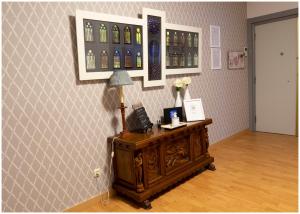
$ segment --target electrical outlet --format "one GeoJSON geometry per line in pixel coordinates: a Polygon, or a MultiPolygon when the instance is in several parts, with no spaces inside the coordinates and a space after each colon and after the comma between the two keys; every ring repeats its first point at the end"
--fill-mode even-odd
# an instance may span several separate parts
{"type": "Polygon", "coordinates": [[[94,178],[96,178],[100,177],[101,172],[100,168],[96,168],[95,170],[94,168],[94,178]]]}

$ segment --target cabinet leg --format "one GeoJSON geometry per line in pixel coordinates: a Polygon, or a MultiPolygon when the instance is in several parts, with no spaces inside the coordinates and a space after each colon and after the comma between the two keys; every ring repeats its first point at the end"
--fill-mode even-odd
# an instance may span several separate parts
{"type": "Polygon", "coordinates": [[[208,170],[215,171],[216,169],[215,165],[212,163],[210,163],[207,168],[208,170]]]}
{"type": "Polygon", "coordinates": [[[149,200],[146,200],[142,203],[144,208],[147,209],[151,209],[152,208],[151,203],[149,200]]]}

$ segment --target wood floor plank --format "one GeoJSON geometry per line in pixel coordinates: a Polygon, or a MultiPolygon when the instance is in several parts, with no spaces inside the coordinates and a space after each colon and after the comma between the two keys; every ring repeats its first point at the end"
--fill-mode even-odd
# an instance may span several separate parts
{"type": "Polygon", "coordinates": [[[241,133],[215,144],[209,147],[210,154],[215,158],[216,171],[205,171],[199,174],[157,198],[152,201],[152,210],[145,210],[138,207],[132,202],[117,195],[112,196],[108,205],[102,205],[99,200],[92,200],[69,209],[65,211],[84,212],[149,212],[217,212],[221,211],[226,212],[298,212],[298,138],[293,136],[246,131],[241,133]]]}

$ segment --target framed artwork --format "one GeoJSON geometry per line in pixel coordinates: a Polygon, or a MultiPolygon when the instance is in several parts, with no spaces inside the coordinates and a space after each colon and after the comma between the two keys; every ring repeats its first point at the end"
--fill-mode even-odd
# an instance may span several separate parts
{"type": "Polygon", "coordinates": [[[167,22],[166,27],[166,75],[177,74],[201,73],[201,61],[202,39],[202,29],[194,27],[181,25],[169,24],[167,22]]]}
{"type": "Polygon", "coordinates": [[[210,47],[220,47],[221,45],[220,38],[221,40],[220,33],[220,26],[210,25],[210,47]]]}
{"type": "Polygon", "coordinates": [[[76,13],[76,20],[77,42],[78,56],[79,78],[81,80],[108,79],[114,70],[119,69],[126,69],[131,77],[144,76],[143,49],[143,21],[140,19],[131,18],[99,13],[77,10],[76,13]]]}
{"type": "Polygon", "coordinates": [[[162,86],[165,85],[165,81],[166,77],[165,72],[165,46],[162,44],[165,44],[165,19],[166,15],[164,11],[155,10],[147,8],[143,8],[143,19],[145,28],[143,32],[144,44],[143,42],[144,54],[144,66],[147,70],[144,76],[144,87],[162,86]]]}
{"type": "Polygon", "coordinates": [[[143,8],[143,19],[119,16],[107,14],[76,10],[76,28],[78,59],[79,80],[109,79],[115,69],[127,70],[131,77],[138,77],[142,76],[144,80],[144,87],[164,86],[166,82],[166,75],[196,73],[202,73],[201,61],[202,53],[202,32],[201,28],[165,23],[166,15],[165,11],[143,8]]]}
{"type": "Polygon", "coordinates": [[[231,69],[241,69],[245,67],[245,59],[244,52],[229,52],[228,55],[228,68],[231,69]]]}
{"type": "Polygon", "coordinates": [[[222,68],[221,57],[221,48],[211,48],[211,69],[214,70],[218,70],[222,68]]]}
{"type": "Polygon", "coordinates": [[[201,99],[200,98],[198,99],[184,100],[184,106],[186,117],[187,122],[195,121],[200,120],[205,120],[205,117],[203,108],[201,99]]]}

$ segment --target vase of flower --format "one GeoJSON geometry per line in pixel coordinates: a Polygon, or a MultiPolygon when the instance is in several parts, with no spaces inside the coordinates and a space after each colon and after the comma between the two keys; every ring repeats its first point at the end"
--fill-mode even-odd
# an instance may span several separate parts
{"type": "Polygon", "coordinates": [[[174,85],[176,89],[176,96],[175,103],[175,107],[182,107],[182,100],[180,95],[180,91],[183,86],[183,83],[181,79],[176,79],[174,83],[174,85]]]}

